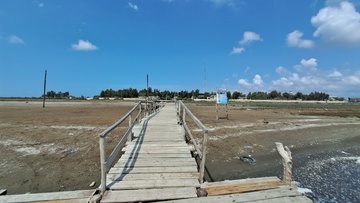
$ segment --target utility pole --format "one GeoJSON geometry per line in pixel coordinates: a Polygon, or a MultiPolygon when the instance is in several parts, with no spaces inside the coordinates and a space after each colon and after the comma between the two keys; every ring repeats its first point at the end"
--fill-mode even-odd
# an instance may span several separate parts
{"type": "Polygon", "coordinates": [[[43,108],[45,108],[45,101],[46,87],[47,72],[47,70],[45,70],[44,83],[43,98],[43,108]]]}
{"type": "Polygon", "coordinates": [[[148,77],[148,73],[147,75],[147,100],[149,100],[149,85],[148,82],[149,84],[148,77]]]}
{"type": "Polygon", "coordinates": [[[206,91],[206,65],[204,61],[204,94],[206,91]]]}

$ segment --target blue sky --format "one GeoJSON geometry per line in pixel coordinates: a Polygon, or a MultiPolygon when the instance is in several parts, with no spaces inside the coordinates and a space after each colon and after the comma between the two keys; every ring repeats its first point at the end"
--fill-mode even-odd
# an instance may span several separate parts
{"type": "Polygon", "coordinates": [[[129,1],[111,0],[103,1],[87,0],[1,0],[0,5],[0,97],[14,96],[27,97],[42,95],[44,71],[48,71],[47,90],[68,91],[75,96],[97,96],[101,90],[135,88],[139,90],[146,87],[146,74],[149,74],[149,83],[152,88],[174,91],[189,90],[214,91],[218,88],[225,88],[230,91],[248,92],[261,91],[301,92],[307,94],[314,91],[325,92],[333,96],[360,97],[360,1],[318,0],[307,1],[283,0],[156,0],[129,1]]]}

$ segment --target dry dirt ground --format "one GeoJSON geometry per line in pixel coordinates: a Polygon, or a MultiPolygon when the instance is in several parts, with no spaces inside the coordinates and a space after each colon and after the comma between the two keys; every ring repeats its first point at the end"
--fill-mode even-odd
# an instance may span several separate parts
{"type": "MultiPolygon", "coordinates": [[[[98,187],[100,178],[99,142],[98,135],[128,112],[133,106],[135,102],[97,101],[67,102],[49,102],[44,109],[41,102],[10,101],[2,101],[0,107],[0,189],[7,189],[9,194],[60,191],[80,189],[90,189],[89,184],[95,181],[98,187]]],[[[295,158],[297,154],[304,154],[324,150],[335,150],[339,149],[359,155],[360,137],[360,105],[338,104],[302,104],[298,103],[288,104],[274,104],[250,102],[233,103],[229,105],[229,119],[215,119],[215,107],[213,103],[186,103],[189,108],[210,130],[208,141],[207,167],[214,180],[251,177],[255,176],[278,175],[270,173],[281,171],[279,156],[276,151],[274,142],[281,142],[290,147],[295,158]],[[258,160],[258,164],[250,166],[238,160],[241,155],[251,155],[258,160]]],[[[126,129],[127,122],[122,126],[107,139],[107,151],[110,152],[126,129]]],[[[190,123],[200,143],[201,133],[195,125],[190,123]]],[[[224,106],[222,107],[220,116],[225,116],[224,106]]]]}

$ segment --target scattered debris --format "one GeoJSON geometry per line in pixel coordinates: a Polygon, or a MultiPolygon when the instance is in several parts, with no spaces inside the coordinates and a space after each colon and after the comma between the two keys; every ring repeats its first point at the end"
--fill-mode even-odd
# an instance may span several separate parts
{"type": "Polygon", "coordinates": [[[69,154],[73,154],[77,152],[77,150],[73,150],[69,151],[69,154]]]}
{"type": "Polygon", "coordinates": [[[250,156],[252,155],[247,155],[249,156],[242,156],[241,155],[240,160],[244,162],[245,163],[250,164],[254,165],[252,164],[256,164],[256,159],[252,157],[250,156]]]}
{"type": "Polygon", "coordinates": [[[96,184],[96,182],[94,181],[88,186],[90,187],[94,187],[96,184]]]}

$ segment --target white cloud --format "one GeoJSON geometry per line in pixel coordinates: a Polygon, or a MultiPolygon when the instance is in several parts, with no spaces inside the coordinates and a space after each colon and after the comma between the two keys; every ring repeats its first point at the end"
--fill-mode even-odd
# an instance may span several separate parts
{"type": "Polygon", "coordinates": [[[239,43],[242,45],[249,44],[254,41],[260,41],[264,40],[259,36],[261,35],[257,34],[254,32],[246,31],[248,32],[244,32],[243,37],[243,38],[239,43]]]}
{"type": "Polygon", "coordinates": [[[274,70],[281,76],[286,76],[290,74],[290,72],[285,68],[281,66],[278,67],[274,70]]]}
{"type": "Polygon", "coordinates": [[[333,73],[328,74],[328,77],[336,80],[337,79],[341,79],[343,76],[343,74],[338,71],[334,70],[336,71],[331,72],[333,73]]]}
{"type": "Polygon", "coordinates": [[[135,9],[133,10],[138,11],[138,6],[130,2],[128,4],[130,8],[135,9]]]}
{"type": "Polygon", "coordinates": [[[257,74],[257,76],[256,74],[253,80],[253,82],[255,85],[262,86],[263,85],[263,81],[260,75],[257,74]]]}
{"type": "Polygon", "coordinates": [[[238,82],[239,85],[244,87],[248,89],[253,89],[257,90],[265,85],[264,84],[264,83],[260,75],[256,74],[253,79],[251,84],[250,82],[249,82],[245,79],[239,79],[238,82]]]}
{"type": "Polygon", "coordinates": [[[93,51],[98,49],[97,47],[90,42],[89,41],[79,40],[77,44],[72,44],[72,49],[78,51],[93,51]]]}
{"type": "Polygon", "coordinates": [[[316,16],[311,17],[311,23],[317,28],[313,35],[315,37],[319,37],[323,39],[326,43],[334,45],[347,46],[360,45],[360,13],[356,11],[355,6],[351,3],[346,1],[342,1],[338,6],[329,6],[321,9],[316,16]]]}
{"type": "Polygon", "coordinates": [[[360,71],[353,73],[346,71],[347,74],[342,73],[341,71],[337,70],[326,72],[321,71],[316,68],[318,65],[317,60],[312,58],[308,60],[301,60],[301,65],[295,65],[303,67],[301,72],[295,73],[291,73],[281,66],[275,69],[278,74],[279,74],[280,78],[272,81],[269,90],[275,89],[279,91],[286,91],[301,92],[307,94],[314,91],[323,92],[335,96],[357,96],[360,83],[360,71]],[[287,76],[282,76],[286,72],[287,76]]]}
{"type": "Polygon", "coordinates": [[[230,53],[231,55],[240,54],[245,51],[245,48],[241,47],[234,47],[232,51],[230,53]]]}
{"type": "Polygon", "coordinates": [[[303,35],[303,33],[298,30],[295,30],[287,35],[287,42],[288,46],[292,47],[305,48],[312,48],[314,46],[314,42],[312,40],[308,40],[302,39],[301,38],[303,35]]]}
{"type": "Polygon", "coordinates": [[[244,79],[239,79],[238,83],[239,85],[247,87],[251,87],[253,85],[246,80],[244,79]]]}
{"type": "Polygon", "coordinates": [[[311,74],[317,70],[317,59],[313,58],[312,58],[308,60],[302,59],[300,63],[302,64],[298,65],[295,65],[294,68],[296,70],[299,72],[308,73],[306,74],[311,74]]]}
{"type": "Polygon", "coordinates": [[[23,44],[24,42],[22,39],[17,36],[13,35],[8,38],[8,42],[12,44],[23,44]]]}

